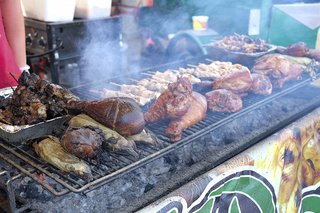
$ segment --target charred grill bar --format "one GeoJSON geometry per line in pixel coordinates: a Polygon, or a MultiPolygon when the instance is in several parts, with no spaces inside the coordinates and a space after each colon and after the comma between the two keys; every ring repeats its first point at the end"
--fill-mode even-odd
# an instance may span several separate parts
{"type": "MultiPolygon", "coordinates": [[[[88,194],[89,192],[105,193],[114,182],[119,181],[133,173],[140,174],[138,171],[142,170],[151,165],[156,167],[156,163],[163,161],[169,162],[171,171],[161,173],[161,178],[153,184],[146,186],[143,194],[130,201],[130,207],[127,207],[125,212],[134,211],[163,196],[167,193],[207,171],[246,149],[260,140],[309,112],[320,105],[320,100],[316,94],[319,88],[310,86],[311,79],[308,74],[304,74],[302,81],[287,82],[283,88],[275,90],[270,96],[255,95],[251,94],[243,99],[243,109],[235,113],[219,113],[207,112],[206,118],[197,124],[183,131],[182,140],[173,144],[168,137],[163,133],[168,124],[165,120],[151,124],[147,127],[155,133],[164,145],[163,149],[150,146],[137,146],[142,151],[140,159],[136,160],[130,157],[111,154],[107,156],[103,155],[101,165],[90,162],[94,179],[90,182],[64,174],[34,155],[34,151],[27,147],[1,141],[0,146],[0,157],[22,172],[15,177],[19,177],[24,174],[34,180],[56,196],[70,197],[70,192],[88,194]],[[44,174],[52,179],[62,187],[57,188],[39,179],[35,173],[44,174]],[[268,119],[260,120],[264,115],[254,113],[271,113],[268,119]],[[276,117],[279,109],[283,113],[282,117],[276,117]],[[185,157],[185,152],[195,156],[185,157]],[[231,134],[239,134],[240,139],[236,140],[236,136],[231,134]],[[252,123],[261,123],[262,127],[256,124],[251,127],[252,123]],[[188,161],[179,166],[179,161],[188,161]],[[301,104],[300,108],[294,105],[299,103],[301,104]],[[206,156],[208,159],[201,158],[201,155],[206,156]],[[244,124],[240,127],[242,119],[244,124]],[[246,131],[242,130],[248,126],[246,131]],[[205,150],[206,146],[211,147],[205,150]],[[271,112],[266,112],[267,108],[271,112]],[[215,141],[215,139],[223,142],[215,141]]],[[[94,100],[101,99],[99,94],[90,92],[90,90],[102,91],[103,88],[118,89],[109,83],[130,84],[130,78],[139,80],[144,77],[139,73],[135,73],[116,78],[111,78],[73,88],[71,90],[75,95],[84,100],[94,100]]],[[[185,67],[189,64],[207,63],[204,57],[168,64],[150,69],[152,71],[164,71],[168,69],[176,69],[180,67],[185,67]]],[[[148,106],[142,108],[145,113],[148,106]]]]}

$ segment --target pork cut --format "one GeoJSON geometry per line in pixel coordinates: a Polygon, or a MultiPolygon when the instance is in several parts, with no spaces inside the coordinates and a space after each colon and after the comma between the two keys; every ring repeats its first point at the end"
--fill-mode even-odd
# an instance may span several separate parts
{"type": "Polygon", "coordinates": [[[291,64],[288,59],[278,54],[275,54],[268,56],[259,60],[254,64],[252,69],[252,73],[255,73],[265,75],[269,77],[274,89],[275,88],[281,88],[286,81],[291,80],[301,80],[301,74],[302,72],[301,67],[295,64],[291,64]]]}
{"type": "Polygon", "coordinates": [[[253,79],[249,70],[247,69],[242,69],[236,71],[229,74],[224,75],[214,80],[213,85],[213,90],[220,89],[226,89],[231,90],[235,92],[239,92],[239,93],[247,91],[251,86],[253,79]]]}
{"type": "Polygon", "coordinates": [[[281,78],[284,76],[288,76],[290,72],[290,62],[284,57],[278,54],[273,54],[260,59],[261,60],[256,61],[252,68],[251,72],[254,73],[265,75],[269,77],[277,78],[281,78]]]}
{"type": "Polygon", "coordinates": [[[111,97],[105,99],[93,101],[72,100],[67,103],[67,109],[72,111],[75,113],[86,113],[95,120],[100,123],[116,131],[120,134],[124,136],[139,134],[143,129],[145,127],[145,123],[142,110],[139,106],[133,99],[126,97],[111,97]]]}
{"type": "Polygon", "coordinates": [[[206,93],[205,95],[207,102],[209,110],[213,111],[214,112],[236,112],[242,109],[242,100],[238,94],[226,89],[217,89],[219,90],[214,90],[206,93]]]}
{"type": "Polygon", "coordinates": [[[187,113],[182,116],[178,118],[173,118],[168,126],[165,130],[166,136],[167,134],[170,138],[171,142],[176,142],[180,140],[182,135],[183,130],[189,127],[194,125],[206,117],[207,106],[207,102],[205,97],[197,92],[193,92],[191,99],[192,97],[191,105],[187,113]]]}
{"type": "Polygon", "coordinates": [[[249,90],[247,91],[252,92],[255,94],[261,94],[266,96],[271,94],[272,92],[272,84],[268,76],[263,75],[254,73],[252,74],[251,74],[253,78],[253,81],[251,86],[249,90]]]}

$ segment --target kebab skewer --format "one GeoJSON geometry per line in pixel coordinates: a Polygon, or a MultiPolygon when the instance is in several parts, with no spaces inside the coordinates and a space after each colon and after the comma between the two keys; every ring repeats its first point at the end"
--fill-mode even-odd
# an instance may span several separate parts
{"type": "Polygon", "coordinates": [[[111,82],[109,83],[120,87],[121,87],[121,92],[126,93],[130,93],[134,95],[141,96],[145,98],[155,99],[159,97],[161,94],[162,93],[152,91],[142,86],[134,85],[130,85],[122,84],[122,85],[111,82]]]}

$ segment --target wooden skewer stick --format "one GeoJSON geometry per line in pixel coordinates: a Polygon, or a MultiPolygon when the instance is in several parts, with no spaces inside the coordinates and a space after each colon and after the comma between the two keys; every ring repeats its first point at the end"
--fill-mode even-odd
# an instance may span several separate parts
{"type": "Polygon", "coordinates": [[[60,115],[61,115],[68,121],[72,120],[70,119],[69,119],[59,111],[58,111],[60,115]]]}
{"type": "Polygon", "coordinates": [[[10,72],[9,74],[13,77],[16,82],[19,83],[18,81],[12,73],[10,72]]]}
{"type": "Polygon", "coordinates": [[[130,77],[130,80],[135,82],[139,82],[139,81],[135,79],[131,79],[130,77]]]}
{"type": "Polygon", "coordinates": [[[94,90],[88,90],[91,92],[98,93],[102,94],[103,92],[98,91],[94,90]]]}
{"type": "Polygon", "coordinates": [[[0,121],[1,121],[9,125],[13,125],[11,123],[1,118],[0,117],[0,121]]]}
{"type": "Polygon", "coordinates": [[[209,59],[205,59],[210,62],[216,62],[214,61],[209,59]]]}
{"type": "Polygon", "coordinates": [[[6,73],[16,77],[21,77],[19,75],[13,74],[9,72],[6,73]]]}
{"type": "Polygon", "coordinates": [[[150,76],[154,76],[153,75],[146,73],[142,73],[142,74],[150,76]]]}
{"type": "Polygon", "coordinates": [[[14,89],[10,83],[8,83],[10,86],[13,92],[14,92],[14,89]]]}
{"type": "Polygon", "coordinates": [[[199,66],[187,64],[187,66],[193,67],[197,68],[199,66]]]}
{"type": "Polygon", "coordinates": [[[111,82],[109,83],[117,86],[120,86],[121,88],[122,85],[111,82]]]}
{"type": "Polygon", "coordinates": [[[63,109],[70,118],[71,118],[73,117],[69,114],[67,109],[63,107],[62,106],[63,109]]]}

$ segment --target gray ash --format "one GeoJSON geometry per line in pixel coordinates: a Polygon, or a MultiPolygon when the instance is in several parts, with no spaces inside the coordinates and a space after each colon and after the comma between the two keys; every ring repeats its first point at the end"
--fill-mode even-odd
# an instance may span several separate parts
{"type": "MultiPolygon", "coordinates": [[[[83,212],[131,212],[151,203],[195,177],[207,171],[222,161],[226,160],[252,144],[247,145],[246,142],[251,140],[285,121],[289,117],[304,110],[309,106],[314,105],[315,101],[293,98],[288,97],[273,101],[236,119],[222,126],[175,150],[169,154],[126,174],[115,180],[89,192],[85,195],[74,193],[70,193],[60,196],[54,196],[44,188],[40,188],[31,180],[23,180],[32,186],[28,189],[24,186],[15,185],[17,193],[28,200],[31,204],[33,211],[38,212],[60,213],[83,212]],[[224,152],[229,152],[228,157],[224,156],[224,152]],[[237,143],[246,145],[238,147],[237,143]],[[218,160],[220,156],[222,159],[218,160]]],[[[102,157],[105,162],[113,158],[107,153],[103,153],[102,157]]],[[[53,182],[54,188],[62,190],[62,186],[53,182]]],[[[10,168],[10,165],[3,164],[5,168],[10,168]]],[[[47,181],[51,180],[47,177],[45,177],[47,181]]]]}

